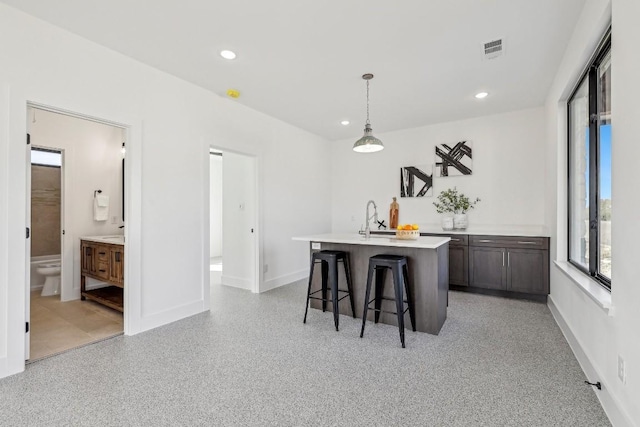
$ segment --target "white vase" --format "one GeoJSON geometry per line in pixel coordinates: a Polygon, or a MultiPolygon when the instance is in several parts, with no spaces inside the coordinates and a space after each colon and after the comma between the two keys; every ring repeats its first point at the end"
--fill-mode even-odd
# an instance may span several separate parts
{"type": "Polygon", "coordinates": [[[451,216],[445,216],[443,217],[442,218],[442,229],[446,231],[448,231],[453,230],[454,226],[454,218],[451,216]]]}
{"type": "Polygon", "coordinates": [[[468,224],[467,214],[455,214],[453,217],[453,229],[458,230],[464,230],[467,228],[468,224]]]}

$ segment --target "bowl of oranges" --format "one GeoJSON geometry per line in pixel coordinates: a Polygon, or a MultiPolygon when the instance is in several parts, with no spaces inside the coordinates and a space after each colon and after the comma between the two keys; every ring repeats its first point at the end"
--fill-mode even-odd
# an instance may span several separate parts
{"type": "Polygon", "coordinates": [[[406,225],[399,224],[396,230],[396,238],[403,240],[416,240],[420,236],[419,227],[417,224],[404,224],[406,225]]]}

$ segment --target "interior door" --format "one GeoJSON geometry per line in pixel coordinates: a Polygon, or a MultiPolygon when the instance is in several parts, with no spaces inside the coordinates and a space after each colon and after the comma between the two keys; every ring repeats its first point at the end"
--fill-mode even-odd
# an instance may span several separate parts
{"type": "Polygon", "coordinates": [[[30,276],[31,270],[31,189],[31,144],[29,132],[27,133],[26,156],[26,161],[27,165],[26,170],[26,219],[27,229],[26,238],[27,236],[25,259],[26,259],[25,286],[25,305],[25,317],[26,325],[29,325],[26,329],[25,344],[25,361],[30,359],[30,288],[31,280],[30,276]]]}

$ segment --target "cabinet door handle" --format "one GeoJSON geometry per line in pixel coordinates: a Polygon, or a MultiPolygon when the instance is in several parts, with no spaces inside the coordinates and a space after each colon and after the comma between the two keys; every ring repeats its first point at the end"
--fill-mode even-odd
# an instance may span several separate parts
{"type": "Polygon", "coordinates": [[[505,256],[504,251],[503,249],[502,253],[503,257],[502,255],[503,268],[505,265],[505,259],[504,254],[505,256]]]}
{"type": "Polygon", "coordinates": [[[523,244],[536,245],[537,243],[538,242],[524,241],[517,241],[518,244],[523,244]]]}
{"type": "Polygon", "coordinates": [[[508,252],[507,255],[507,265],[509,268],[510,264],[510,252],[508,252]]]}
{"type": "Polygon", "coordinates": [[[107,253],[103,252],[99,252],[100,255],[104,255],[107,253]]]}
{"type": "Polygon", "coordinates": [[[451,238],[452,241],[458,242],[461,240],[456,238],[451,238]]]}
{"type": "Polygon", "coordinates": [[[488,243],[493,242],[493,240],[489,240],[481,239],[482,240],[478,240],[478,242],[483,243],[488,243]]]}
{"type": "Polygon", "coordinates": [[[103,272],[103,273],[107,271],[103,269],[100,269],[99,272],[103,272]]]}

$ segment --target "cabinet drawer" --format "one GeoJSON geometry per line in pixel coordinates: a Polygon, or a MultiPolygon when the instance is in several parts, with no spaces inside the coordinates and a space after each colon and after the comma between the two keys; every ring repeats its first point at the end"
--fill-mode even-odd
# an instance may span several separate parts
{"type": "Polygon", "coordinates": [[[469,245],[477,247],[499,247],[510,248],[533,249],[548,249],[549,245],[549,238],[545,237],[504,236],[493,236],[471,235],[469,241],[469,245]]]}
{"type": "Polygon", "coordinates": [[[96,247],[95,252],[96,260],[99,261],[108,262],[109,260],[110,255],[109,248],[104,246],[100,246],[96,247]]]}
{"type": "Polygon", "coordinates": [[[95,275],[102,278],[108,279],[109,277],[109,262],[107,261],[97,261],[96,264],[96,268],[95,275]]]}
{"type": "Polygon", "coordinates": [[[441,233],[443,234],[427,233],[421,233],[421,235],[426,236],[449,237],[452,239],[449,243],[450,246],[468,246],[469,236],[465,234],[447,234],[441,233]]]}

